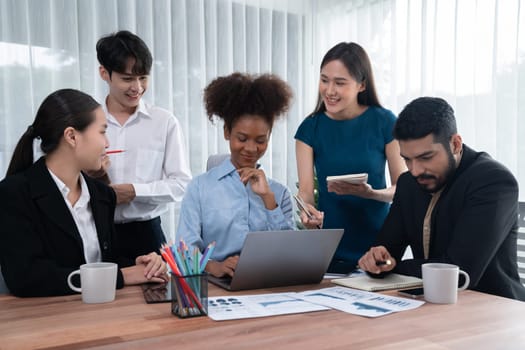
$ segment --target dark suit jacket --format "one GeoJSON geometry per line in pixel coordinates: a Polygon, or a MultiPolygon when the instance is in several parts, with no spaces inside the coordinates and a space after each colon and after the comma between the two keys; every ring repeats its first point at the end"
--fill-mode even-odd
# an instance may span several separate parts
{"type": "Polygon", "coordinates": [[[428,260],[424,259],[422,240],[423,221],[431,196],[422,190],[409,172],[405,173],[400,176],[392,205],[384,225],[377,238],[376,245],[384,245],[398,262],[395,272],[417,276],[421,276],[421,265],[426,262],[442,262],[455,264],[470,275],[470,289],[525,301],[525,288],[520,283],[517,268],[517,223],[518,185],[510,171],[483,152],[476,152],[464,145],[464,149],[460,165],[444,189],[433,211],[431,223],[431,235],[428,260]],[[411,247],[415,259],[400,261],[407,244],[411,247]]]}
{"type": "MultiPolygon", "coordinates": [[[[60,192],[46,167],[43,157],[27,170],[6,178],[0,182],[0,262],[5,281],[12,294],[19,296],[48,296],[70,294],[74,293],[67,284],[67,276],[85,262],[82,240],[72,216],[60,192]]],[[[117,259],[113,240],[114,234],[113,220],[116,198],[112,189],[101,183],[84,176],[91,196],[90,204],[96,226],[103,261],[118,262],[120,267],[131,265],[133,262],[117,259]]],[[[123,276],[119,269],[117,280],[117,288],[123,287],[123,276]]]]}

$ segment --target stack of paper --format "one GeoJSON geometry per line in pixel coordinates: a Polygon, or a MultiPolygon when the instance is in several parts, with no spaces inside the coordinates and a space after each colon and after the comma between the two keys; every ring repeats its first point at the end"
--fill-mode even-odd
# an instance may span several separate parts
{"type": "Polygon", "coordinates": [[[326,180],[328,181],[326,182],[335,181],[342,181],[347,182],[353,184],[357,184],[366,183],[368,180],[368,174],[366,173],[361,173],[357,174],[350,174],[334,176],[327,176],[326,180]]]}

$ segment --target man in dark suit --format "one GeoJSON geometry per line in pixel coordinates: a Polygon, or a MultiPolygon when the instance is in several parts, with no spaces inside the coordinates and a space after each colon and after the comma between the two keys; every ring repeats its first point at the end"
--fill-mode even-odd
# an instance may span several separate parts
{"type": "Polygon", "coordinates": [[[477,152],[462,143],[462,138],[457,132],[454,112],[447,102],[439,98],[421,97],[408,104],[400,114],[394,129],[394,137],[399,140],[401,156],[405,159],[409,171],[401,175],[397,183],[397,187],[391,208],[374,246],[359,260],[359,267],[378,277],[390,271],[421,277],[421,264],[428,262],[439,262],[455,264],[470,275],[470,289],[525,301],[525,288],[520,283],[517,268],[517,219],[518,185],[511,172],[484,152],[477,152]],[[400,260],[407,246],[411,247],[414,259],[400,260]],[[378,261],[390,260],[392,264],[376,265],[378,261]]]}

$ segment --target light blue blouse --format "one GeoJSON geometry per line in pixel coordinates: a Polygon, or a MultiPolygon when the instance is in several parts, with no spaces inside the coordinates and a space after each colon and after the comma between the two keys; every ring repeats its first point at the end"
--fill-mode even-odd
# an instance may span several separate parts
{"type": "Polygon", "coordinates": [[[211,258],[218,261],[222,261],[229,256],[240,253],[247,233],[255,231],[294,229],[293,210],[289,189],[277,182],[268,178],[268,182],[274,194],[278,207],[272,210],[266,209],[261,197],[253,192],[249,183],[245,187],[229,157],[218,166],[194,178],[188,186],[182,203],[177,234],[177,240],[182,239],[190,246],[197,246],[202,252],[208,244],[215,241],[216,246],[211,258]]]}

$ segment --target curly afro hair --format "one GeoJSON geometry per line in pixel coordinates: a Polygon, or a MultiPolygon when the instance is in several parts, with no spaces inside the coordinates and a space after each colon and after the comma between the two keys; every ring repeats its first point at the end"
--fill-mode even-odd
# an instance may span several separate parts
{"type": "Polygon", "coordinates": [[[231,131],[234,124],[244,115],[255,115],[263,117],[271,129],[277,117],[287,112],[293,95],[289,85],[277,76],[272,74],[252,75],[240,73],[234,73],[230,75],[216,78],[204,89],[204,103],[208,117],[212,122],[215,115],[223,120],[228,131],[231,131]]]}

